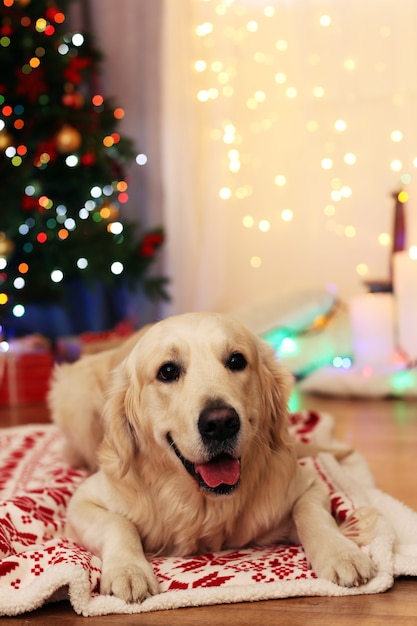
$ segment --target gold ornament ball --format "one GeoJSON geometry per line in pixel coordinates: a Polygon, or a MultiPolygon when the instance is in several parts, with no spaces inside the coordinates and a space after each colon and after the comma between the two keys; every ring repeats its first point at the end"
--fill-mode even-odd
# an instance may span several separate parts
{"type": "Polygon", "coordinates": [[[116,204],[113,203],[109,201],[105,201],[101,207],[100,210],[100,214],[103,219],[108,219],[109,221],[113,221],[119,218],[119,210],[116,204]]]}
{"type": "Polygon", "coordinates": [[[56,141],[57,149],[60,153],[67,154],[76,151],[80,147],[81,143],[81,135],[78,130],[71,126],[66,123],[58,132],[55,137],[56,141]]]}
{"type": "Polygon", "coordinates": [[[0,133],[0,150],[4,150],[10,146],[11,146],[13,142],[13,138],[12,137],[8,132],[4,131],[3,131],[1,132],[0,133]]]}
{"type": "Polygon", "coordinates": [[[14,244],[12,240],[8,239],[5,233],[4,232],[0,232],[0,257],[6,257],[11,254],[14,248],[14,244]]]}
{"type": "Polygon", "coordinates": [[[83,95],[79,92],[75,92],[69,93],[65,93],[62,97],[62,103],[69,108],[78,109],[82,108],[84,103],[84,99],[83,95]]]}

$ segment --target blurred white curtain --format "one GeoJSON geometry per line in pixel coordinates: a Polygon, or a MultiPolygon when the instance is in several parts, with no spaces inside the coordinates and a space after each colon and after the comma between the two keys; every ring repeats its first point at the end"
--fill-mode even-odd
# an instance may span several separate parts
{"type": "Polygon", "coordinates": [[[129,170],[129,185],[130,203],[124,210],[132,219],[140,219],[146,226],[160,224],[162,199],[160,137],[161,105],[160,57],[162,12],[162,0],[117,0],[81,0],[78,10],[78,20],[81,26],[87,15],[91,22],[90,26],[95,36],[97,45],[104,55],[101,85],[104,95],[113,97],[116,104],[124,108],[125,116],[120,123],[120,130],[133,141],[138,153],[146,153],[149,162],[143,167],[133,163],[129,170]]]}
{"type": "Polygon", "coordinates": [[[218,200],[218,191],[216,181],[216,152],[210,150],[207,122],[202,116],[196,101],[196,88],[192,65],[198,50],[192,33],[199,16],[199,3],[187,0],[178,2],[166,0],[164,7],[164,16],[162,46],[162,134],[161,138],[164,193],[164,222],[169,234],[166,253],[166,266],[171,275],[173,299],[165,313],[215,309],[221,304],[228,277],[227,267],[231,261],[225,253],[229,232],[226,225],[227,219],[218,200]]]}
{"type": "MultiPolygon", "coordinates": [[[[132,140],[138,154],[146,154],[147,163],[141,166],[133,162],[127,172],[129,183],[129,202],[121,207],[122,217],[140,222],[141,226],[149,228],[163,224],[162,206],[163,192],[161,173],[161,79],[160,55],[162,30],[162,0],[82,0],[74,6],[72,18],[73,27],[88,28],[94,33],[97,45],[104,55],[100,87],[104,96],[113,97],[116,104],[125,110],[125,115],[120,124],[120,131],[132,140]]],[[[138,325],[153,320],[161,315],[158,305],[149,302],[139,290],[132,296],[130,316],[138,325]]],[[[157,273],[162,273],[164,268],[155,268],[157,273]]]]}

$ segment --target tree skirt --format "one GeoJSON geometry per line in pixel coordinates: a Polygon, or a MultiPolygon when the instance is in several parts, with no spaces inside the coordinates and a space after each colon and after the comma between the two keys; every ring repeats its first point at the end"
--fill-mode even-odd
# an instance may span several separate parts
{"type": "MultiPolygon", "coordinates": [[[[328,453],[301,460],[319,474],[328,486],[336,519],[354,534],[365,522],[367,507],[374,507],[380,511],[374,536],[364,549],[370,553],[377,567],[377,574],[366,586],[348,589],[318,578],[309,567],[301,547],[296,545],[273,545],[265,547],[245,548],[182,558],[175,557],[153,558],[152,563],[160,583],[161,593],[138,604],[128,604],[112,596],[103,596],[98,593],[101,568],[101,560],[65,536],[64,531],[67,504],[76,487],[87,475],[86,471],[70,467],[63,459],[63,436],[54,425],[32,425],[0,430],[0,615],[16,615],[33,610],[50,601],[68,598],[77,613],[89,616],[116,613],[135,613],[182,607],[272,599],[296,596],[334,596],[377,593],[389,589],[398,575],[417,575],[417,513],[376,488],[365,460],[356,451],[340,464],[328,453]]],[[[292,435],[303,441],[319,443],[326,446],[332,443],[333,420],[329,415],[309,412],[290,415],[292,435]]]]}

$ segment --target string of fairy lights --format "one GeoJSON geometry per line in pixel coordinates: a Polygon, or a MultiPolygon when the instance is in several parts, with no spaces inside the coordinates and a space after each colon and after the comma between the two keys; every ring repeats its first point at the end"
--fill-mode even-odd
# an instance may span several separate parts
{"type": "MultiPolygon", "coordinates": [[[[277,257],[267,252],[272,240],[277,248],[281,236],[294,239],[294,247],[299,246],[306,212],[315,210],[317,230],[323,229],[323,236],[334,237],[353,252],[352,283],[360,283],[381,271],[381,260],[388,260],[392,246],[392,214],[387,207],[388,220],[381,219],[386,197],[388,206],[393,188],[398,189],[398,202],[406,204],[412,196],[412,186],[417,160],[413,130],[403,113],[410,105],[413,91],[399,81],[392,81],[392,91],[386,95],[395,37],[399,36],[397,21],[390,20],[389,10],[374,15],[366,30],[366,47],[359,32],[352,33],[351,22],[341,20],[359,9],[319,2],[293,3],[251,0],[200,0],[196,5],[193,39],[192,79],[197,107],[209,126],[205,129],[219,165],[216,178],[218,199],[234,219],[236,238],[252,242],[247,258],[241,260],[253,269],[276,275],[277,257]],[[362,89],[367,80],[380,88],[377,96],[386,97],[388,113],[374,125],[384,147],[371,154],[372,136],[358,132],[358,97],[353,92],[356,87],[362,89]],[[374,184],[378,177],[369,178],[369,166],[379,171],[379,188],[373,187],[381,208],[373,223],[365,204],[362,211],[356,208],[364,203],[360,196],[367,178],[374,184]],[[293,164],[300,156],[292,147],[298,139],[299,150],[315,145],[308,168],[314,169],[317,197],[313,197],[304,180],[306,174],[293,164]],[[306,198],[302,199],[297,189],[304,185],[306,198]],[[293,135],[286,133],[285,124],[293,129],[293,135]],[[288,153],[288,158],[279,159],[279,153],[288,153]],[[258,244],[264,234],[265,244],[258,244]]],[[[304,337],[325,330],[332,321],[333,314],[326,313],[300,331],[279,327],[264,335],[282,358],[296,354],[304,337]]],[[[352,353],[326,358],[336,368],[348,370],[352,365],[352,353]]],[[[411,238],[408,242],[410,258],[417,258],[417,249],[411,238]]],[[[373,122],[374,111],[365,123],[366,133],[373,122]]],[[[329,255],[329,265],[335,262],[329,255]]],[[[324,356],[317,353],[318,362],[324,356]]],[[[374,104],[379,105],[373,92],[374,104]]]]}
{"type": "MultiPolygon", "coordinates": [[[[193,70],[195,77],[195,96],[199,106],[219,110],[222,106],[228,113],[220,124],[210,129],[210,141],[224,146],[222,159],[225,184],[218,187],[218,199],[240,209],[239,203],[255,197],[256,184],[251,178],[249,163],[253,172],[266,164],[255,152],[256,138],[262,133],[270,133],[271,141],[279,141],[280,106],[309,109],[304,121],[306,146],[312,137],[323,136],[323,142],[317,155],[317,175],[327,182],[327,198],[322,204],[321,213],[325,229],[348,240],[357,240],[361,234],[361,225],[343,209],[358,201],[356,179],[363,160],[351,138],[352,122],[345,114],[324,122],[310,113],[317,110],[316,104],[334,97],[333,84],[349,81],[362,70],[362,59],[353,54],[341,58],[341,65],[337,79],[332,75],[327,76],[328,82],[313,84],[307,93],[305,84],[299,84],[291,67],[291,58],[301,66],[299,46],[294,38],[298,36],[292,27],[286,35],[281,23],[294,24],[285,18],[292,9],[282,3],[232,0],[201,0],[194,31],[195,55],[193,70]]],[[[271,233],[300,218],[300,208],[291,202],[291,174],[283,168],[274,170],[265,167],[264,187],[270,189],[273,198],[273,188],[280,190],[282,202],[271,218],[266,209],[268,202],[252,202],[252,210],[244,212],[240,218],[241,228],[271,233]]],[[[393,122],[387,121],[384,131],[388,132],[392,158],[385,159],[387,171],[395,175],[399,187],[407,187],[412,181],[411,171],[417,167],[417,155],[409,155],[405,146],[407,133],[393,122]]],[[[337,33],[335,14],[324,10],[316,14],[313,26],[317,41],[326,39],[333,28],[337,33]]],[[[305,59],[304,78],[325,64],[319,49],[312,46],[305,59]]],[[[376,18],[372,28],[381,42],[390,42],[392,27],[381,20],[380,26],[376,18]]],[[[388,250],[393,240],[388,229],[374,233],[378,246],[388,250]]],[[[364,278],[374,269],[365,258],[355,264],[357,277],[364,278]]],[[[374,71],[377,78],[387,72],[386,61],[381,58],[376,61],[374,71]]],[[[253,268],[260,268],[263,263],[262,254],[254,254],[248,261],[253,268]]],[[[404,105],[404,94],[393,94],[393,107],[404,105]]],[[[399,201],[407,202],[409,194],[404,188],[399,201]]],[[[310,15],[305,14],[305,21],[309,23],[310,15]]],[[[213,113],[208,119],[216,119],[213,113]]]]}

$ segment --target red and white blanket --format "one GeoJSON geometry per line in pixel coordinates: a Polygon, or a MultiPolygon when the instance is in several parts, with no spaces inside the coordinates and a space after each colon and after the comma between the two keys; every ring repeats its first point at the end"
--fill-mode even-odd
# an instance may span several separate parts
{"type": "MultiPolygon", "coordinates": [[[[86,616],[120,613],[135,613],[181,607],[258,600],[296,596],[368,594],[384,591],[393,585],[395,577],[401,575],[417,575],[417,514],[376,488],[366,463],[357,452],[339,464],[331,454],[321,454],[315,459],[304,459],[326,482],[331,496],[334,516],[354,533],[363,523],[360,512],[371,506],[380,511],[375,535],[364,549],[369,551],[377,567],[377,576],[361,588],[347,589],[318,578],[309,567],[301,546],[276,545],[260,548],[249,548],[182,558],[154,558],[152,563],[161,587],[161,593],[139,604],[129,605],[112,596],[103,596],[98,593],[101,568],[100,559],[66,537],[64,531],[67,504],[76,487],[87,475],[85,471],[68,466],[63,457],[63,436],[54,425],[31,425],[0,430],[0,615],[16,615],[33,610],[52,600],[69,598],[75,611],[86,616]]],[[[305,412],[291,415],[291,431],[298,439],[327,445],[332,444],[332,419],[329,415],[305,412]]]]}

